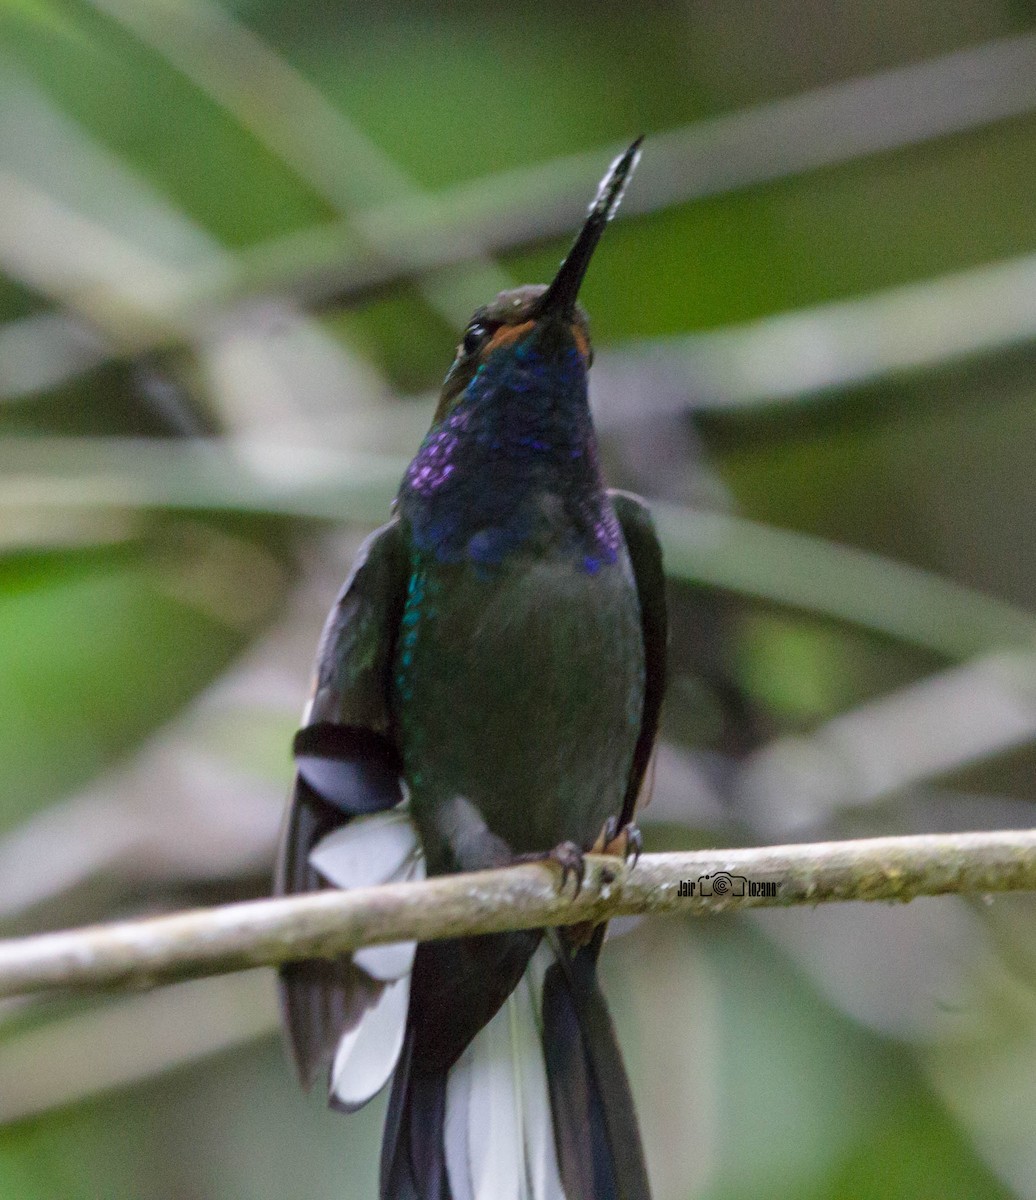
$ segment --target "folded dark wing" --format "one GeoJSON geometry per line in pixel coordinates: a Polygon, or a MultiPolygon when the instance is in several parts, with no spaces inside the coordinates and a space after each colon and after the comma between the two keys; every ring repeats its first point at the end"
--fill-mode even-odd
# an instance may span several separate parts
{"type": "Polygon", "coordinates": [[[634,574],[640,606],[644,643],[646,679],[642,719],[624,804],[621,825],[632,820],[657,735],[662,701],[666,683],[668,628],[665,581],[661,548],[649,509],[640,498],[630,493],[614,490],[609,493],[622,529],[634,574]]]}
{"type": "MultiPolygon", "coordinates": [[[[373,533],[361,549],[351,573],[327,619],[318,652],[314,695],[294,745],[297,773],[278,852],[274,889],[279,894],[300,893],[328,886],[309,861],[315,845],[357,816],[388,810],[402,800],[400,757],[392,737],[389,698],[393,653],[405,596],[408,560],[403,535],[394,520],[373,533]]],[[[343,1032],[353,1026],[378,1000],[380,989],[347,958],[333,961],[308,961],[284,966],[280,983],[282,1015],[289,1048],[302,1083],[308,1087],[328,1064],[343,1032]]]]}

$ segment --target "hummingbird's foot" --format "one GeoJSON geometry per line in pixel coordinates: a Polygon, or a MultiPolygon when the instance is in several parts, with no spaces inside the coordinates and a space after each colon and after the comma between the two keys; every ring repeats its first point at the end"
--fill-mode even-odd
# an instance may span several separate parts
{"type": "Polygon", "coordinates": [[[631,822],[620,830],[618,826],[618,818],[613,816],[608,818],[602,831],[594,845],[593,852],[622,858],[629,868],[635,867],[643,848],[642,834],[638,826],[631,822]]]}
{"type": "Polygon", "coordinates": [[[626,865],[631,869],[635,868],[643,850],[643,837],[638,825],[631,822],[624,830],[626,841],[626,865]]]}
{"type": "Polygon", "coordinates": [[[552,862],[558,865],[561,871],[560,890],[564,889],[570,875],[575,878],[575,887],[574,896],[578,896],[583,886],[586,870],[584,852],[575,842],[565,841],[548,851],[524,854],[517,857],[516,862],[552,862]]]}
{"type": "Polygon", "coordinates": [[[614,841],[618,834],[619,829],[618,818],[613,815],[608,817],[600,833],[591,848],[591,852],[597,854],[603,854],[607,852],[605,848],[614,841]]]}

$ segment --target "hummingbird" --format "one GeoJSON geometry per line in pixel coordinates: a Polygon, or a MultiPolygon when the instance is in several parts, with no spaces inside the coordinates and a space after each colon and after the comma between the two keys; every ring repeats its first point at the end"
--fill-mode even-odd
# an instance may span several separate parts
{"type": "MultiPolygon", "coordinates": [[[[587,850],[635,856],[640,847],[634,816],[655,742],[665,682],[667,630],[662,554],[644,501],[605,486],[588,400],[589,327],[577,297],[592,256],[640,156],[638,138],[606,173],[580,231],[551,283],[507,290],[473,314],[448,371],[430,429],[406,471],[389,521],[366,540],[327,620],[318,649],[313,695],[294,743],[296,778],[278,854],[276,889],[281,894],[552,860],[579,890],[587,850]]],[[[306,1088],[327,1071],[331,1107],[354,1112],[392,1080],[381,1153],[380,1200],[648,1200],[649,1186],[629,1084],[596,972],[605,926],[534,930],[366,948],[335,960],[289,963],[280,974],[281,1007],[290,1055],[306,1088]]]]}

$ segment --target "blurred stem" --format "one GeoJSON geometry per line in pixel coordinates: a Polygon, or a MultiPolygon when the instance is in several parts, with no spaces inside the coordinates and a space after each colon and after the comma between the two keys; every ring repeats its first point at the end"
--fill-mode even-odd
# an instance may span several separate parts
{"type": "MultiPolygon", "coordinates": [[[[327,100],[318,89],[259,36],[224,9],[201,0],[177,0],[173,3],[142,5],[131,0],[89,0],[96,7],[126,27],[205,92],[270,149],[336,211],[364,257],[370,253],[372,270],[393,275],[410,273],[406,254],[400,255],[396,232],[382,224],[366,222],[365,211],[391,203],[439,204],[344,114],[327,100]]],[[[417,286],[433,309],[458,329],[464,327],[474,307],[511,284],[506,274],[482,253],[480,241],[469,237],[464,244],[463,271],[417,277],[417,286]]]]}
{"type": "Polygon", "coordinates": [[[595,376],[621,369],[625,378],[650,378],[649,371],[665,370],[672,385],[658,391],[672,410],[719,411],[795,401],[904,373],[929,369],[996,352],[1036,340],[1036,255],[1027,255],[853,298],[773,315],[749,323],[610,348],[598,356],[595,376]]]}
{"type": "Polygon", "coordinates": [[[929,676],[833,717],[805,736],[784,736],[763,746],[738,765],[735,789],[741,814],[755,828],[776,839],[794,837],[834,819],[836,813],[878,801],[1033,743],[1036,738],[1036,655],[1030,650],[977,656],[962,665],[929,676]]]}
{"type": "Polygon", "coordinates": [[[151,1078],[163,1072],[273,1033],[277,1022],[272,983],[266,972],[258,971],[181,983],[151,994],[120,996],[117,1001],[56,1017],[0,1040],[0,1074],[5,1082],[0,1097],[0,1124],[8,1124],[151,1078]]]}
{"type": "Polygon", "coordinates": [[[693,582],[701,582],[859,625],[958,660],[995,647],[1030,645],[1036,640],[1036,617],[1011,605],[924,570],[868,551],[723,513],[697,511],[652,501],[651,506],[664,548],[667,574],[693,582]]]}
{"type": "MultiPolygon", "coordinates": [[[[1036,108],[1036,34],[995,41],[924,62],[854,79],[650,136],[648,153],[624,200],[625,214],[653,212],[923,142],[1029,112],[1036,108]]],[[[299,299],[309,303],[348,304],[375,288],[470,260],[472,245],[497,254],[571,233],[607,155],[620,153],[626,143],[491,175],[427,196],[414,194],[366,211],[362,223],[365,239],[395,247],[395,262],[371,257],[343,245],[343,231],[332,226],[290,239],[291,254],[265,247],[253,261],[254,284],[276,263],[280,288],[286,285],[281,269],[291,263],[299,299]]]]}
{"type": "Polygon", "coordinates": [[[72,987],[149,986],[186,977],[218,974],[312,957],[332,958],[363,946],[600,921],[623,915],[676,913],[705,914],[752,907],[785,907],[835,901],[905,901],[924,895],[1036,891],[1036,830],[873,839],[761,848],[646,855],[631,870],[614,858],[587,855],[586,880],[574,898],[558,881],[555,868],[537,864],[345,891],[331,890],[0,942],[0,996],[72,987]],[[775,883],[775,897],[701,894],[701,878],[710,877],[713,891],[721,872],[752,884],[775,883]]]}
{"type": "MultiPolygon", "coordinates": [[[[377,289],[427,277],[439,300],[460,322],[495,290],[485,279],[501,279],[486,257],[571,233],[609,151],[605,148],[491,175],[429,195],[407,186],[406,178],[303,78],[243,26],[218,11],[192,3],[162,10],[118,0],[94,0],[97,6],[133,28],[259,135],[337,206],[349,205],[349,218],[284,237],[192,270],[182,293],[158,321],[111,348],[112,357],[130,358],[151,351],[179,348],[205,335],[217,314],[257,295],[276,295],[312,307],[337,308],[354,304],[377,289]],[[360,191],[345,182],[351,159],[340,169],[346,144],[365,162],[360,191]],[[223,59],[199,52],[214,29],[226,53],[223,59]],[[285,110],[307,114],[302,127],[284,122],[285,110]],[[264,81],[258,90],[239,73],[264,81]],[[263,103],[264,90],[279,103],[263,103]]],[[[1031,112],[1036,106],[1036,36],[1028,33],[691,124],[651,136],[651,149],[625,201],[626,214],[653,212],[942,137],[1031,112]]],[[[78,332],[46,348],[61,330],[36,323],[23,330],[0,330],[0,340],[18,333],[44,361],[65,358],[65,379],[97,365],[98,353],[78,332]]],[[[19,379],[23,392],[34,385],[19,379]]]]}

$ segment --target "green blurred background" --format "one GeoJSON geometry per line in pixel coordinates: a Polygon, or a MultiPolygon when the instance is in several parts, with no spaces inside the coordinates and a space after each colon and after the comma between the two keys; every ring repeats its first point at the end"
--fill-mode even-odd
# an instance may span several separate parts
{"type": "MultiPolygon", "coordinates": [[[[641,167],[582,293],[595,330],[594,399],[611,480],[653,499],[671,572],[675,667],[653,802],[644,819],[648,849],[1033,825],[1036,720],[1036,203],[1036,14],[1021,0],[773,0],[475,4],[154,0],[1,0],[0,50],[0,930],[10,934],[265,894],[296,724],[322,619],[364,530],[383,519],[469,311],[505,285],[550,277],[610,157],[637,132],[648,133],[641,167]]],[[[604,969],[641,1111],[657,1200],[1036,1197],[1036,925],[1031,897],[943,900],[640,923],[608,947],[604,969]]],[[[346,1200],[373,1195],[382,1102],[347,1120],[297,1093],[277,1041],[272,975],[256,972],[129,995],[0,1006],[0,1196],[14,1200],[346,1200]]]]}

